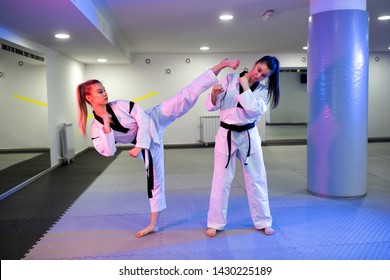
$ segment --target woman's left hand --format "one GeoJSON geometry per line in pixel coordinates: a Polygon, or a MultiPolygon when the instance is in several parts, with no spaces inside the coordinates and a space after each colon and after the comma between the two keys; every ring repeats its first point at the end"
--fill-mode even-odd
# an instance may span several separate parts
{"type": "Polygon", "coordinates": [[[131,150],[129,150],[128,154],[131,156],[136,158],[136,156],[137,158],[140,152],[141,152],[142,148],[138,147],[136,147],[132,148],[131,150]]]}

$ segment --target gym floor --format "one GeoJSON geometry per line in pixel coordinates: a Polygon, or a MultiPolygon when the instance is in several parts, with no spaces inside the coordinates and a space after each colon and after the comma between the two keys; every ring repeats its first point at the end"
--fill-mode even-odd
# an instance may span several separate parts
{"type": "Polygon", "coordinates": [[[295,260],[390,260],[390,146],[389,142],[368,144],[368,182],[367,195],[361,198],[347,199],[321,198],[308,193],[306,186],[306,145],[264,145],[263,150],[268,179],[270,205],[276,233],[270,237],[254,229],[250,218],[241,168],[239,163],[230,194],[227,228],[211,239],[205,235],[208,205],[213,168],[213,148],[165,149],[166,192],[168,208],[162,212],[160,220],[160,232],[136,239],[135,233],[148,224],[150,215],[146,192],[146,177],[142,161],[128,157],[126,150],[122,150],[114,158],[105,158],[90,149],[77,156],[73,163],[57,168],[0,202],[1,250],[2,259],[67,260],[71,259],[140,260],[164,259],[191,260],[209,259],[218,260],[240,259],[295,260]]]}

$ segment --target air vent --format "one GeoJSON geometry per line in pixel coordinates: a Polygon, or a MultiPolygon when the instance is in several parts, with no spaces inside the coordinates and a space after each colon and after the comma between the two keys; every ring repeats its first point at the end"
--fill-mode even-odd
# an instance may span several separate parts
{"type": "Polygon", "coordinates": [[[307,71],[307,69],[291,68],[292,69],[288,68],[287,68],[280,69],[280,72],[301,72],[306,73],[307,71]]]}
{"type": "Polygon", "coordinates": [[[22,56],[26,57],[42,62],[44,62],[44,57],[35,54],[29,53],[31,52],[24,51],[18,48],[14,47],[1,43],[1,48],[2,50],[17,54],[22,56]]]}

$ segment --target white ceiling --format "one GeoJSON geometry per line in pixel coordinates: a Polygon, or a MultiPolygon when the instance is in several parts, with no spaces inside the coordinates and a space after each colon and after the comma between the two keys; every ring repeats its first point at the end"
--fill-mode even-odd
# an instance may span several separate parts
{"type": "MultiPolygon", "coordinates": [[[[211,52],[300,52],[306,43],[308,19],[310,11],[308,0],[110,0],[0,0],[0,27],[44,46],[58,51],[83,63],[96,63],[96,58],[106,57],[109,63],[128,63],[130,54],[137,53],[200,53],[200,45],[208,45],[211,52]],[[63,42],[53,37],[56,32],[67,32],[72,37],[63,42]],[[224,13],[231,13],[235,18],[229,22],[222,22],[217,18],[224,13]],[[270,9],[275,11],[273,16],[267,21],[262,21],[262,14],[270,9]]],[[[384,14],[390,14],[390,0],[367,0],[367,10],[371,18],[369,40],[370,51],[389,51],[390,41],[390,21],[378,22],[377,17],[384,14]]]]}

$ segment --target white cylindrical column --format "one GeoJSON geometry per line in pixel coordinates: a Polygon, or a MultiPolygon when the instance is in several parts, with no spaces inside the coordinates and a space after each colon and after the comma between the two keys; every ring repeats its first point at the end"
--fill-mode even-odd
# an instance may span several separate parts
{"type": "Polygon", "coordinates": [[[308,40],[308,91],[309,105],[307,139],[307,183],[308,191],[313,194],[326,197],[342,197],[347,198],[365,196],[367,189],[367,170],[368,76],[368,17],[365,0],[310,0],[311,15],[309,19],[308,40]]]}

